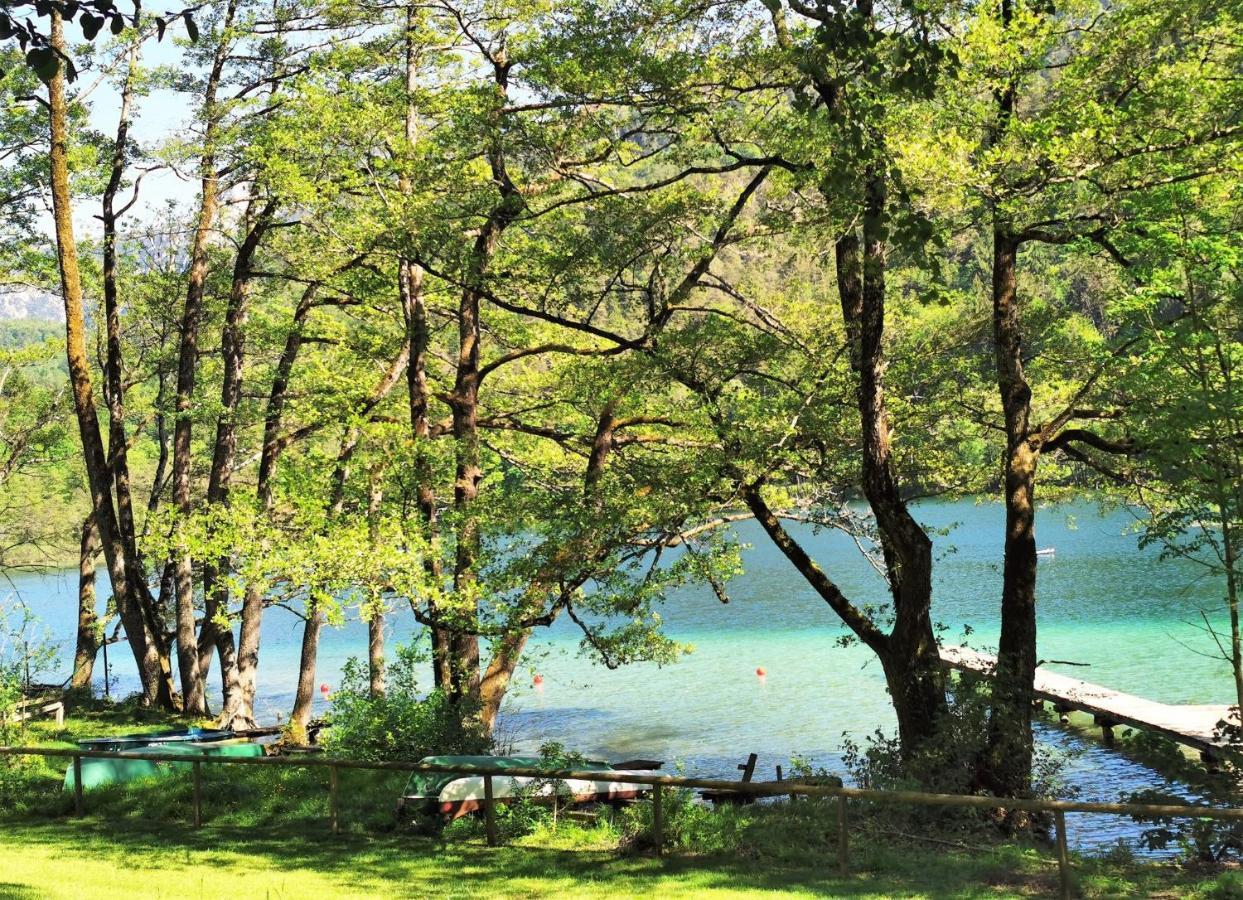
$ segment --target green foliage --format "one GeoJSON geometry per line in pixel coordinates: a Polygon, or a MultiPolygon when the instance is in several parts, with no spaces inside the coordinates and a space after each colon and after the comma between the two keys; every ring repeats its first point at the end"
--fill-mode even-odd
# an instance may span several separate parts
{"type": "MultiPolygon", "coordinates": [[[[1156,850],[1164,850],[1173,847],[1179,848],[1187,859],[1216,863],[1243,855],[1243,829],[1236,822],[1203,818],[1180,818],[1161,816],[1154,817],[1132,816],[1135,821],[1150,824],[1141,833],[1140,840],[1143,846],[1156,850]]],[[[1185,799],[1158,789],[1152,789],[1131,793],[1126,802],[1154,804],[1185,804],[1185,799]]]]}
{"type": "Polygon", "coordinates": [[[341,685],[333,695],[326,744],[329,752],[353,759],[374,760],[417,760],[430,755],[489,753],[492,745],[490,737],[480,729],[472,711],[453,704],[441,690],[421,694],[415,678],[417,668],[427,661],[411,644],[397,647],[395,658],[386,668],[385,693],[377,697],[370,695],[367,667],[356,658],[349,659],[344,668],[341,685]]]}
{"type": "Polygon", "coordinates": [[[10,715],[21,700],[28,695],[39,676],[55,664],[57,651],[47,632],[41,627],[38,619],[24,603],[11,595],[0,600],[0,744],[11,744],[25,731],[24,723],[14,722],[10,715]]]}

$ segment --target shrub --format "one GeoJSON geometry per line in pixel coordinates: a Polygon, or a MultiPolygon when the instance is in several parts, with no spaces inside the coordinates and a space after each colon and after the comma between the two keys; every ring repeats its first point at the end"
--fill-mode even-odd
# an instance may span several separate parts
{"type": "MultiPolygon", "coordinates": [[[[1243,829],[1238,822],[1203,818],[1190,819],[1161,816],[1153,817],[1133,816],[1134,821],[1152,824],[1141,832],[1140,843],[1150,850],[1162,850],[1172,846],[1178,847],[1187,858],[1214,863],[1243,856],[1243,829]]],[[[1167,805],[1182,805],[1186,803],[1185,798],[1157,790],[1147,790],[1131,794],[1126,798],[1128,802],[1167,805]]]]}
{"type": "Polygon", "coordinates": [[[492,740],[479,723],[476,710],[453,702],[441,691],[420,694],[415,671],[423,659],[413,647],[398,646],[396,656],[387,669],[385,695],[371,697],[366,665],[353,657],[345,665],[341,687],[333,697],[325,745],[332,752],[364,760],[417,760],[430,755],[488,753],[492,747],[492,740]]]}
{"type": "MultiPolygon", "coordinates": [[[[861,787],[883,790],[913,790],[955,794],[976,794],[980,760],[986,747],[990,704],[988,685],[980,679],[963,677],[955,680],[950,686],[951,701],[935,737],[910,757],[902,757],[897,738],[879,730],[861,743],[845,738],[843,761],[853,781],[861,787]]],[[[894,804],[870,804],[869,817],[892,827],[946,832],[978,830],[993,818],[968,809],[948,807],[917,807],[894,804]]],[[[1033,766],[1031,795],[1035,797],[1056,797],[1068,794],[1061,780],[1062,761],[1054,753],[1037,745],[1033,766]]],[[[1041,816],[1007,817],[1005,828],[1046,830],[1047,824],[1041,816]]]]}

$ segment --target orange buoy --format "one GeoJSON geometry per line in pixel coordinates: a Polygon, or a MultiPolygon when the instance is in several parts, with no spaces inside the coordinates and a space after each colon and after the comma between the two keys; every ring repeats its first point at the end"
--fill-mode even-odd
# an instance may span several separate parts
{"type": "Polygon", "coordinates": [[[765,677],[767,673],[766,672],[765,668],[761,667],[757,667],[756,671],[756,675],[760,677],[765,677]]]}
{"type": "Polygon", "coordinates": [[[533,679],[533,683],[537,686],[542,685],[544,680],[542,675],[536,674],[533,679]]]}
{"type": "Polygon", "coordinates": [[[330,691],[330,686],[326,683],[321,683],[320,687],[320,691],[323,695],[327,696],[330,691]]]}

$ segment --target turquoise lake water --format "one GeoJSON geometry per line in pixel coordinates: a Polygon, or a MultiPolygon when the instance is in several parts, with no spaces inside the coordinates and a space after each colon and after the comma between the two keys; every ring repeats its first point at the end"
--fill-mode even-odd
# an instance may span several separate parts
{"type": "MultiPolygon", "coordinates": [[[[498,730],[522,748],[554,739],[580,751],[615,759],[638,756],[680,761],[689,774],[736,777],[735,765],[752,752],[760,754],[758,777],[770,777],[796,753],[838,770],[843,734],[858,738],[892,724],[882,673],[864,648],[835,646],[843,630],[833,614],[768,542],[754,523],[744,522],[735,531],[745,544],[745,574],[728,584],[730,604],[722,605],[709,588],[681,590],[662,609],[669,634],[696,648],[680,662],[660,668],[645,663],[612,671],[579,657],[573,625],[560,623],[534,640],[498,730]]],[[[1038,545],[1057,550],[1039,569],[1040,657],[1087,664],[1049,667],[1102,685],[1170,703],[1232,703],[1232,683],[1226,663],[1205,656],[1214,648],[1199,624],[1201,608],[1220,622],[1223,590],[1192,563],[1161,560],[1156,550],[1139,550],[1130,513],[1082,504],[1043,508],[1037,522],[1038,545]]],[[[946,626],[943,641],[955,644],[969,624],[972,645],[986,650],[997,641],[1004,511],[997,503],[922,503],[917,514],[928,525],[953,531],[934,540],[938,556],[933,617],[946,626]]],[[[1115,800],[1130,791],[1163,785],[1192,795],[1151,769],[1070,731],[1041,725],[1041,743],[1066,759],[1067,781],[1083,799],[1115,800]]],[[[290,708],[297,671],[301,621],[276,607],[266,614],[261,649],[259,714],[270,722],[290,708]]],[[[67,677],[73,649],[76,571],[15,577],[13,586],[64,649],[59,677],[67,677]]],[[[882,602],[885,586],[846,536],[797,531],[821,566],[858,602],[882,602]]],[[[366,653],[366,626],[353,622],[324,632],[316,680],[335,686],[346,658],[366,653]]],[[[1136,832],[1133,823],[1084,816],[1073,821],[1075,843],[1087,850],[1136,832]]],[[[136,689],[133,661],[123,643],[110,648],[114,697],[136,689]]],[[[392,617],[392,640],[403,641],[416,631],[409,614],[392,617]]]]}

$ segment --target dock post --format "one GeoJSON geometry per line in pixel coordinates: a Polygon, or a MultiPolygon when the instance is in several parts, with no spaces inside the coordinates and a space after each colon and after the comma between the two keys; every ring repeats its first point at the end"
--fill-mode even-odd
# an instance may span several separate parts
{"type": "Polygon", "coordinates": [[[487,773],[484,777],[484,806],[486,838],[488,846],[497,847],[498,841],[494,807],[495,803],[493,787],[493,776],[487,773]]]}
{"type": "Polygon", "coordinates": [[[1060,897],[1064,900],[1068,900],[1071,896],[1071,876],[1068,857],[1065,813],[1060,809],[1055,811],[1056,834],[1058,858],[1060,890],[1060,897]]]}
{"type": "Polygon", "coordinates": [[[195,761],[193,764],[193,824],[194,828],[201,828],[202,824],[202,781],[201,762],[195,761]]]}
{"type": "Polygon", "coordinates": [[[653,823],[652,836],[657,856],[663,855],[663,804],[662,785],[656,783],[653,787],[653,823]]]}
{"type": "Polygon", "coordinates": [[[844,877],[849,874],[848,845],[847,798],[843,795],[838,795],[838,865],[840,875],[844,877]]]}
{"type": "Polygon", "coordinates": [[[337,765],[329,766],[330,822],[331,833],[335,835],[339,833],[339,771],[337,765]]]}
{"type": "Polygon", "coordinates": [[[74,794],[75,816],[81,818],[84,814],[83,791],[82,760],[81,756],[75,754],[73,758],[74,784],[74,794]]]}

